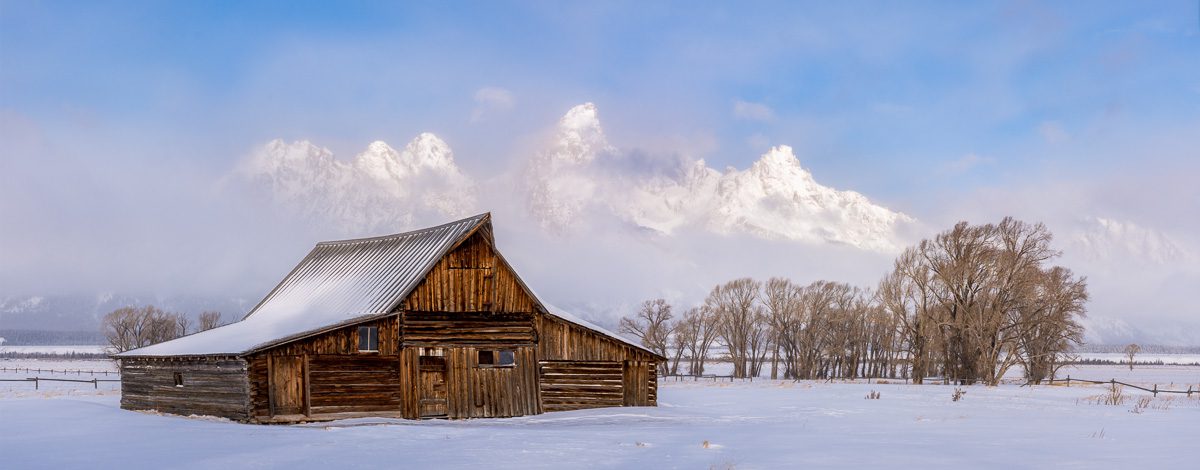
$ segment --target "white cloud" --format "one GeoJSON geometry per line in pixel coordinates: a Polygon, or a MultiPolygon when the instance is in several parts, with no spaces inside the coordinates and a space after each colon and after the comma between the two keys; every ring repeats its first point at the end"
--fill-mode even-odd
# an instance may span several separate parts
{"type": "Polygon", "coordinates": [[[1070,135],[1062,128],[1061,124],[1055,121],[1045,121],[1040,124],[1038,128],[1039,135],[1047,142],[1053,144],[1061,143],[1070,140],[1070,135]]]}
{"type": "Polygon", "coordinates": [[[1185,263],[1189,264],[1195,260],[1195,255],[1173,237],[1159,230],[1145,227],[1130,221],[1124,221],[1103,217],[1090,217],[1078,231],[1074,233],[1069,241],[1071,248],[1094,261],[1103,262],[1121,261],[1125,264],[1147,265],[1145,264],[1164,265],[1176,263],[1185,263]]]}
{"type": "Polygon", "coordinates": [[[483,119],[485,115],[510,110],[516,105],[516,99],[513,93],[509,90],[499,87],[487,86],[477,90],[474,95],[474,99],[476,106],[472,112],[471,119],[472,122],[477,122],[483,119]]]}
{"type": "Polygon", "coordinates": [[[751,102],[736,99],[733,103],[733,116],[738,119],[758,121],[770,121],[774,119],[774,111],[768,106],[764,104],[751,102]]]}

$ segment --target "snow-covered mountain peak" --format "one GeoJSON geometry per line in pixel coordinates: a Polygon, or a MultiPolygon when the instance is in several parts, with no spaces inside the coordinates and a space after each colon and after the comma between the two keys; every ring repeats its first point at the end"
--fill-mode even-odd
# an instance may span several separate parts
{"type": "Polygon", "coordinates": [[[771,180],[780,182],[777,184],[791,185],[802,183],[806,186],[810,184],[815,184],[809,171],[803,168],[799,160],[794,154],[791,146],[781,145],[772,148],[765,153],[751,166],[750,171],[757,175],[765,181],[771,180]]]}
{"type": "Polygon", "coordinates": [[[572,107],[559,121],[556,146],[550,154],[555,161],[570,163],[581,163],[591,161],[599,153],[611,150],[599,120],[597,107],[591,102],[572,107]]]}
{"type": "Polygon", "coordinates": [[[387,143],[381,140],[370,142],[365,153],[370,154],[387,155],[396,154],[395,150],[387,143]]]}
{"type": "Polygon", "coordinates": [[[560,128],[565,130],[586,131],[600,131],[600,125],[597,108],[594,103],[588,102],[573,107],[565,113],[559,122],[560,128]]]}
{"type": "Polygon", "coordinates": [[[457,171],[457,167],[454,161],[453,152],[446,142],[434,134],[427,132],[420,134],[409,143],[405,149],[406,156],[410,158],[415,168],[426,168],[438,170],[450,170],[457,171]]]}
{"type": "Polygon", "coordinates": [[[335,225],[343,233],[353,235],[369,232],[391,232],[410,227],[430,212],[428,219],[437,220],[465,215],[475,209],[475,183],[463,174],[455,164],[451,147],[433,133],[421,133],[399,152],[384,141],[375,141],[349,162],[338,161],[329,150],[303,140],[289,144],[274,139],[245,160],[237,173],[254,186],[266,190],[275,202],[307,217],[335,225]]]}
{"type": "Polygon", "coordinates": [[[620,153],[606,141],[595,106],[589,103],[572,108],[559,122],[556,140],[549,151],[530,160],[526,173],[530,212],[547,228],[560,233],[571,232],[583,213],[592,210],[607,212],[634,225],[667,235],[685,225],[698,226],[720,234],[746,233],[764,238],[797,240],[812,243],[838,243],[875,251],[894,252],[901,244],[896,235],[897,225],[914,221],[907,216],[875,204],[859,193],[832,189],[816,182],[788,145],[772,147],[744,171],[732,167],[723,172],[711,168],[702,160],[682,161],[679,172],[649,174],[594,158],[600,153],[620,153]]]}
{"type": "Polygon", "coordinates": [[[380,179],[401,179],[429,172],[439,173],[444,176],[461,177],[460,172],[453,159],[453,152],[447,143],[431,133],[422,133],[407,144],[403,151],[398,151],[383,141],[376,141],[369,144],[366,150],[354,159],[353,165],[368,175],[380,179]]]}

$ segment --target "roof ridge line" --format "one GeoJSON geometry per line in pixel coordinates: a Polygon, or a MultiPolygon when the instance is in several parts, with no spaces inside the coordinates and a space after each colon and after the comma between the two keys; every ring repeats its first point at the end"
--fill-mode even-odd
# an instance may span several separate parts
{"type": "Polygon", "coordinates": [[[404,232],[377,236],[352,239],[321,241],[316,243],[316,246],[327,246],[369,242],[420,234],[438,230],[475,219],[482,219],[490,216],[490,212],[486,212],[436,226],[404,232]]]}

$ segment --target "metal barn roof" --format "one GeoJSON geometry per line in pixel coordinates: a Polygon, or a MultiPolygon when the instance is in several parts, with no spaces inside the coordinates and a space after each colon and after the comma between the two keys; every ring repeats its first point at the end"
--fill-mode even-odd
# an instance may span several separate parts
{"type": "MultiPolygon", "coordinates": [[[[480,227],[490,223],[490,215],[486,213],[431,228],[381,237],[321,242],[241,321],[154,345],[120,353],[116,357],[140,357],[223,355],[239,355],[392,312],[424,278],[441,258],[480,227]]],[[[620,341],[641,350],[645,348],[613,333],[555,309],[549,313],[620,341]]]]}

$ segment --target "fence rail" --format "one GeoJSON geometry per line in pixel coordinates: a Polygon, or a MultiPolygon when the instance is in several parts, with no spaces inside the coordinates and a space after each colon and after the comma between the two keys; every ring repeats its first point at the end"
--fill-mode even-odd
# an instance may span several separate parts
{"type": "Polygon", "coordinates": [[[89,380],[61,379],[34,377],[19,379],[0,379],[0,382],[33,382],[35,386],[35,390],[40,389],[40,382],[44,381],[57,382],[88,383],[93,384],[94,389],[98,389],[98,383],[103,382],[121,382],[121,379],[102,379],[94,378],[89,380]]]}
{"type": "Polygon", "coordinates": [[[102,371],[75,369],[48,369],[23,367],[19,368],[5,367],[0,367],[0,372],[13,372],[36,373],[69,374],[82,375],[82,374],[97,375],[119,375],[119,372],[115,371],[102,371]]]}
{"type": "Polygon", "coordinates": [[[702,379],[711,379],[715,382],[718,380],[723,380],[727,379],[732,383],[735,379],[740,380],[753,382],[754,377],[736,377],[732,375],[701,375],[679,374],[665,374],[661,376],[664,379],[675,379],[675,381],[684,381],[690,378],[694,381],[698,381],[702,379]]]}
{"type": "MultiPolygon", "coordinates": [[[[1072,378],[1068,375],[1065,379],[1046,379],[1043,383],[1052,384],[1056,382],[1065,382],[1068,387],[1071,381],[1093,384],[1106,384],[1121,385],[1152,393],[1156,398],[1159,393],[1185,394],[1190,398],[1193,393],[1200,394],[1200,389],[1194,389],[1190,383],[1187,390],[1179,390],[1159,389],[1157,384],[1152,384],[1152,389],[1111,379],[1107,381],[1099,381],[1084,379],[1072,378]]],[[[665,380],[685,381],[689,378],[693,381],[706,380],[710,379],[714,382],[727,379],[731,382],[738,380],[754,382],[754,377],[737,377],[730,375],[697,375],[675,374],[665,374],[659,377],[665,380]]],[[[941,380],[941,377],[927,377],[926,381],[941,380]]],[[[1032,382],[1025,382],[1021,387],[1032,385],[1032,382]]],[[[866,378],[869,384],[872,378],[866,378]]],[[[905,383],[909,383],[906,378],[905,383]]]]}
{"type": "MultiPolygon", "coordinates": [[[[1187,391],[1179,390],[1173,390],[1159,389],[1157,384],[1153,384],[1153,388],[1148,388],[1119,381],[1112,379],[1108,381],[1099,381],[1084,379],[1072,378],[1068,375],[1065,379],[1055,379],[1053,378],[1043,381],[1052,385],[1055,382],[1065,382],[1066,386],[1070,386],[1071,381],[1093,384],[1101,384],[1120,385],[1152,393],[1155,397],[1160,393],[1166,393],[1185,394],[1190,397],[1194,393],[1200,393],[1200,390],[1193,391],[1193,386],[1189,383],[1187,391]]],[[[1021,386],[1032,385],[1031,381],[1021,386]]]]}

